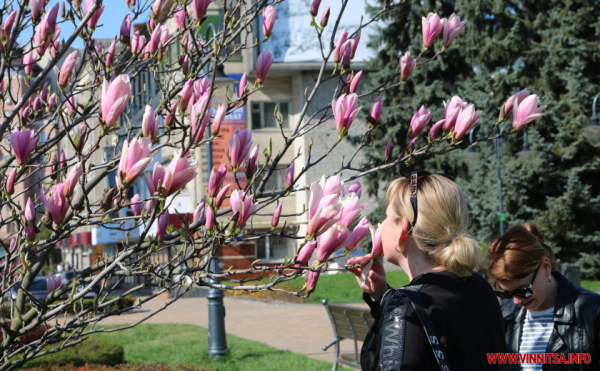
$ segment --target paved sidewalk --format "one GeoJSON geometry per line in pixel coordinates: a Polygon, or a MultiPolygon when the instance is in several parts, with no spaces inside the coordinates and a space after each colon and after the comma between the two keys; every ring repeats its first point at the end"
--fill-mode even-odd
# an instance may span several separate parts
{"type": "MultiPolygon", "coordinates": [[[[333,339],[333,332],[329,317],[323,305],[319,304],[274,304],[255,301],[226,298],[224,302],[226,311],[225,322],[226,332],[244,338],[261,342],[276,348],[303,354],[316,359],[333,362],[334,346],[325,352],[321,347],[333,339]]],[[[208,300],[204,298],[187,298],[183,297],[164,310],[150,318],[144,323],[184,323],[208,327],[208,300]]],[[[147,316],[151,312],[146,311],[116,316],[105,319],[101,324],[126,324],[133,323],[147,316]]],[[[167,299],[155,298],[141,308],[152,311],[163,307],[168,301],[167,299]]],[[[354,348],[352,340],[343,340],[342,345],[342,351],[353,352],[354,348]]],[[[364,308],[369,308],[363,302],[350,305],[364,308]]]]}

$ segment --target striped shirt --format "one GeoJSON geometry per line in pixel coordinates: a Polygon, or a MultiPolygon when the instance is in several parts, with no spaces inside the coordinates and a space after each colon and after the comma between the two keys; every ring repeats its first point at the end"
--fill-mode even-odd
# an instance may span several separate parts
{"type": "MultiPolygon", "coordinates": [[[[522,334],[519,352],[522,354],[527,353],[535,354],[540,353],[546,353],[547,345],[554,326],[553,319],[554,307],[541,311],[527,311],[522,334]]],[[[542,364],[521,364],[521,370],[532,371],[542,371],[542,364]]]]}

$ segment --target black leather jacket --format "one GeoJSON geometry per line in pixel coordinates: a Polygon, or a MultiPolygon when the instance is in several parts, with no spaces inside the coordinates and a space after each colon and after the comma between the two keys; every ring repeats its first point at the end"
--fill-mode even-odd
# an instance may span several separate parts
{"type": "MultiPolygon", "coordinates": [[[[569,280],[557,271],[553,271],[552,275],[558,280],[558,290],[554,310],[554,328],[549,340],[546,353],[552,353],[565,354],[567,358],[569,353],[589,353],[591,357],[591,364],[544,364],[542,371],[571,370],[600,371],[600,295],[573,285],[569,280]]],[[[519,353],[520,342],[526,311],[521,305],[517,305],[511,300],[505,300],[502,305],[502,312],[505,323],[505,334],[509,353],[519,353]]],[[[515,371],[520,368],[514,367],[515,371]]]]}

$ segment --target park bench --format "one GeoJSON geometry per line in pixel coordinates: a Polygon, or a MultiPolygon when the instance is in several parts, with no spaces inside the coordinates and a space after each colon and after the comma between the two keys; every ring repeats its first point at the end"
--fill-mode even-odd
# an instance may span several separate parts
{"type": "Polygon", "coordinates": [[[334,339],[322,347],[323,352],[335,344],[335,359],[332,371],[336,371],[339,363],[355,368],[360,369],[360,349],[357,342],[363,342],[368,332],[374,321],[370,314],[370,310],[339,304],[330,304],[326,299],[322,302],[325,307],[330,317],[334,335],[334,339]],[[352,339],[354,343],[354,353],[344,353],[340,354],[340,342],[345,339],[352,339]]]}

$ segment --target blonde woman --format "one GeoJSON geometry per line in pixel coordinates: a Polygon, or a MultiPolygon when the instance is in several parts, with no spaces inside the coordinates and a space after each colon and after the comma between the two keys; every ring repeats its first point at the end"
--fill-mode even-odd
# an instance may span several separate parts
{"type": "Polygon", "coordinates": [[[391,289],[387,284],[382,263],[374,260],[369,271],[368,267],[372,254],[349,260],[348,264],[361,266],[351,269],[364,292],[363,298],[369,305],[375,321],[362,347],[361,364],[363,370],[494,370],[505,369],[507,365],[489,364],[487,353],[506,353],[501,311],[492,289],[485,279],[474,272],[482,261],[479,244],[465,235],[468,225],[468,212],[465,198],[460,188],[449,177],[425,172],[413,172],[410,176],[394,180],[388,188],[386,198],[387,203],[386,218],[380,227],[382,253],[388,261],[401,267],[410,278],[410,284],[401,290],[391,289]]]}

